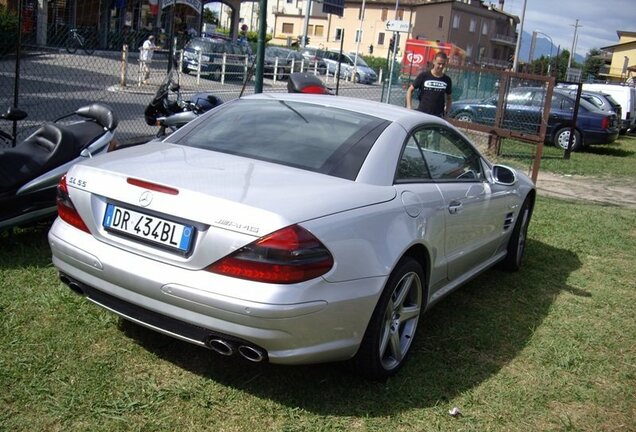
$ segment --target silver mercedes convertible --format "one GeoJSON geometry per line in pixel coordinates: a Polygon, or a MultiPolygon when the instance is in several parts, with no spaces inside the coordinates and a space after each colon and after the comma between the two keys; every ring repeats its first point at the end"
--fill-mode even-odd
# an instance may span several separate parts
{"type": "Polygon", "coordinates": [[[521,266],[536,191],[529,177],[508,167],[490,163],[463,134],[443,120],[400,107],[345,97],[295,94],[257,94],[222,104],[164,139],[102,155],[73,166],[58,185],[58,217],[48,235],[54,262],[64,283],[93,302],[133,322],[227,356],[238,356],[253,362],[300,364],[349,360],[364,376],[379,379],[395,374],[405,362],[416,336],[419,317],[440,299],[492,265],[515,271],[521,266]]]}

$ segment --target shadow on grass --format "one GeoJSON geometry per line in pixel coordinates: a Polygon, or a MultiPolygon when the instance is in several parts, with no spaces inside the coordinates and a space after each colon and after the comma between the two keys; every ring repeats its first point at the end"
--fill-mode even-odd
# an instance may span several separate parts
{"type": "Polygon", "coordinates": [[[615,147],[591,146],[585,149],[585,152],[592,154],[603,156],[619,157],[621,158],[626,157],[630,157],[634,155],[635,152],[615,147]]]}
{"type": "Polygon", "coordinates": [[[530,240],[524,268],[518,274],[493,270],[485,273],[442,301],[424,316],[408,362],[396,376],[384,382],[372,382],[359,377],[343,363],[291,367],[251,363],[235,357],[224,358],[209,351],[168,337],[120,319],[120,329],[142,346],[162,358],[203,377],[266,399],[272,400],[290,407],[298,407],[323,415],[350,416],[384,416],[413,408],[430,407],[451,399],[488,379],[517,356],[527,344],[533,333],[547,315],[556,297],[563,292],[581,296],[590,294],[567,285],[568,275],[580,267],[581,263],[575,253],[530,240]]]}
{"type": "Polygon", "coordinates": [[[51,221],[44,221],[46,222],[37,223],[25,228],[15,228],[11,230],[0,232],[0,269],[6,269],[28,267],[43,267],[51,264],[51,254],[47,239],[47,235],[51,225],[51,221]]]}

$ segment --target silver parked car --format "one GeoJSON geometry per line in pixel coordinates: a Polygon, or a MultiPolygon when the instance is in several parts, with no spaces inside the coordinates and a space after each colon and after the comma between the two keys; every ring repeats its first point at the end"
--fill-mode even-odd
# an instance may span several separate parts
{"type": "Polygon", "coordinates": [[[48,234],[54,261],[62,280],[75,291],[124,318],[169,335],[208,348],[226,356],[239,355],[251,361],[294,364],[352,360],[358,372],[379,379],[394,374],[406,361],[422,313],[469,279],[495,264],[514,271],[520,267],[535,198],[535,187],[525,175],[505,166],[490,164],[460,132],[441,119],[396,106],[334,95],[255,94],[220,105],[159,142],[124,149],[75,165],[59,184],[59,216],[48,234]]]}
{"type": "Polygon", "coordinates": [[[338,73],[338,67],[340,67],[340,76],[346,79],[352,79],[356,82],[366,84],[373,84],[378,80],[378,76],[374,70],[370,68],[361,56],[357,56],[357,63],[355,54],[343,54],[333,51],[318,51],[326,65],[329,73],[332,76],[338,73]]]}

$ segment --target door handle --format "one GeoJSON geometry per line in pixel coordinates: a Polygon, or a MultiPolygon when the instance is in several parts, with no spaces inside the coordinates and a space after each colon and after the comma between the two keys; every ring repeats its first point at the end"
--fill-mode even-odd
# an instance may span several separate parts
{"type": "Polygon", "coordinates": [[[461,202],[456,200],[454,200],[449,203],[448,209],[450,214],[456,214],[460,212],[462,210],[463,206],[461,202]]]}

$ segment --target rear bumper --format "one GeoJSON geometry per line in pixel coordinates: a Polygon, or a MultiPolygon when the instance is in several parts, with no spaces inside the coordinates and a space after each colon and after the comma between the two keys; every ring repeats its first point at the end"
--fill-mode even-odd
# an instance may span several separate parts
{"type": "Polygon", "coordinates": [[[306,364],[350,359],[356,353],[377,300],[386,281],[385,276],[330,284],[321,278],[290,286],[261,284],[239,280],[206,272],[183,269],[122,251],[99,241],[57,219],[49,233],[49,241],[53,256],[53,263],[64,277],[84,287],[83,291],[90,300],[127,319],[168,335],[205,347],[209,338],[219,334],[265,351],[270,362],[281,364],[306,364]],[[174,329],[203,329],[195,336],[174,329]],[[272,301],[263,301],[268,296],[272,301]],[[298,292],[305,293],[299,298],[298,292]],[[132,317],[130,310],[136,311],[132,317]]]}
{"type": "Polygon", "coordinates": [[[584,137],[583,141],[585,145],[594,144],[609,144],[614,142],[618,138],[619,134],[619,130],[618,129],[611,131],[603,131],[605,132],[597,131],[584,131],[584,137]]]}

